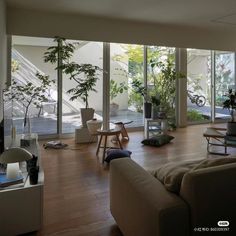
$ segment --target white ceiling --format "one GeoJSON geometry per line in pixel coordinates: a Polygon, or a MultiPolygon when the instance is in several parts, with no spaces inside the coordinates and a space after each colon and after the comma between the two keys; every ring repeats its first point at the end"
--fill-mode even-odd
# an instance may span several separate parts
{"type": "Polygon", "coordinates": [[[98,16],[137,21],[158,23],[165,24],[191,26],[205,28],[232,28],[232,30],[236,30],[236,0],[6,0],[8,7],[58,12],[98,16]]]}

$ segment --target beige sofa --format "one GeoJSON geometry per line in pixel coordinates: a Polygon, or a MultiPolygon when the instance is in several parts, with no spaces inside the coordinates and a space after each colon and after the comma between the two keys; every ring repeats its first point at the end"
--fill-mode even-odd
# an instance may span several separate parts
{"type": "Polygon", "coordinates": [[[162,183],[129,158],[116,159],[112,161],[110,167],[110,208],[113,216],[119,227],[125,236],[178,236],[201,235],[212,235],[212,230],[219,230],[223,229],[217,225],[219,221],[229,221],[230,225],[224,229],[229,230],[227,235],[236,235],[236,164],[228,164],[221,166],[202,169],[190,172],[184,175],[179,196],[166,190],[162,183]],[[208,233],[199,232],[205,227],[208,233]]]}

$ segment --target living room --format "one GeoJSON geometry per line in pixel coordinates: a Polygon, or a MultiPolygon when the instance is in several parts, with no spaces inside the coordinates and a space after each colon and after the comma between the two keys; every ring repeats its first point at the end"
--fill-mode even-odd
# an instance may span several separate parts
{"type": "MultiPolygon", "coordinates": [[[[67,91],[76,86],[66,75],[59,75],[53,64],[45,61],[45,53],[49,52],[49,47],[57,47],[56,35],[75,45],[73,59],[76,64],[87,63],[101,68],[95,88],[97,92],[89,92],[88,103],[95,111],[94,119],[102,120],[104,129],[113,128],[115,122],[124,122],[130,139],[122,144],[123,148],[132,151],[131,159],[147,170],[168,162],[180,162],[184,160],[195,160],[218,156],[207,153],[207,140],[202,136],[208,126],[225,127],[230,115],[227,109],[223,109],[223,100],[229,89],[235,87],[235,44],[234,3],[230,2],[227,6],[217,0],[213,8],[210,1],[206,1],[202,4],[188,1],[184,4],[173,2],[160,7],[158,3],[137,1],[135,8],[130,0],[123,9],[117,1],[108,2],[104,1],[99,7],[96,2],[84,6],[81,2],[64,3],[67,1],[34,1],[1,1],[0,45],[1,49],[1,98],[6,83],[11,84],[14,79],[23,82],[30,81],[37,86],[37,70],[55,81],[47,89],[49,96],[40,109],[32,108],[30,112],[31,120],[30,127],[33,133],[38,133],[44,174],[43,220],[41,229],[35,235],[49,235],[53,234],[70,235],[123,235],[110,212],[109,181],[109,165],[104,164],[101,152],[96,156],[97,143],[89,138],[86,143],[75,143],[75,133],[81,125],[80,110],[86,104],[80,99],[72,101],[67,91]],[[160,70],[156,64],[153,71],[150,63],[158,58],[164,61],[170,57],[174,65],[175,72],[181,76],[172,84],[175,90],[171,98],[173,102],[171,117],[168,121],[168,134],[174,137],[171,143],[159,148],[141,145],[144,138],[145,125],[142,95],[136,96],[132,81],[139,79],[147,91],[153,89],[160,70]],[[61,150],[44,149],[42,145],[49,141],[59,139],[68,146],[61,150]],[[111,114],[111,102],[119,105],[118,110],[111,114]]],[[[17,134],[22,134],[22,121],[25,114],[17,101],[13,105],[12,101],[4,104],[1,100],[1,114],[4,110],[4,131],[7,136],[12,133],[12,111],[14,111],[14,124],[17,134]]],[[[227,152],[232,156],[235,152],[234,148],[227,148],[227,152]]],[[[224,147],[213,147],[218,152],[224,151],[224,147]]],[[[116,146],[114,142],[109,143],[116,146]]]]}

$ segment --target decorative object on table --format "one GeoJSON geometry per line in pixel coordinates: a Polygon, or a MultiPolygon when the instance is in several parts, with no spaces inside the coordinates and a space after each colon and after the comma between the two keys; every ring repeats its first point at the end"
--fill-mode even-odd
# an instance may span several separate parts
{"type": "Polygon", "coordinates": [[[115,80],[111,79],[110,82],[110,101],[111,99],[110,108],[110,115],[112,116],[116,116],[117,114],[117,112],[119,108],[119,104],[118,104],[113,101],[118,95],[123,93],[123,92],[128,90],[128,87],[125,82],[120,82],[118,86],[118,84],[115,80]]]}
{"type": "Polygon", "coordinates": [[[152,110],[152,102],[151,104],[148,100],[147,88],[143,86],[142,82],[137,79],[134,79],[131,84],[133,89],[135,93],[139,94],[143,97],[144,101],[144,117],[147,118],[151,118],[152,110]]]}
{"type": "Polygon", "coordinates": [[[28,173],[29,173],[30,180],[30,184],[32,185],[36,185],[38,182],[38,176],[39,170],[39,166],[34,166],[36,167],[32,167],[30,168],[28,173]]]}
{"type": "Polygon", "coordinates": [[[51,80],[50,81],[49,76],[40,74],[38,71],[35,75],[36,75],[37,79],[37,85],[32,83],[33,82],[28,82],[25,84],[21,83],[17,80],[13,78],[10,86],[5,90],[4,95],[6,102],[8,101],[13,102],[13,101],[18,102],[22,104],[24,114],[23,127],[23,133],[26,135],[30,136],[31,132],[30,115],[29,116],[30,108],[33,106],[39,109],[41,108],[43,102],[47,102],[49,99],[49,95],[46,91],[50,88],[53,83],[55,83],[55,80],[51,80]]]}
{"type": "Polygon", "coordinates": [[[38,139],[38,135],[36,133],[32,133],[29,135],[30,134],[25,135],[27,134],[23,134],[20,140],[20,145],[22,148],[27,147],[33,146],[36,145],[38,139]]]}
{"type": "Polygon", "coordinates": [[[65,38],[60,37],[56,36],[54,40],[57,44],[56,46],[52,46],[48,48],[44,55],[44,61],[52,63],[57,65],[55,69],[58,73],[62,75],[63,73],[69,76],[69,79],[75,81],[76,85],[71,89],[68,90],[67,93],[71,94],[71,101],[75,100],[80,99],[85,103],[85,108],[81,108],[81,116],[83,128],[87,126],[86,122],[92,119],[94,114],[94,109],[90,108],[88,102],[89,92],[96,92],[95,87],[98,79],[98,71],[102,71],[100,67],[89,64],[79,64],[71,60],[73,56],[75,50],[78,43],[71,43],[67,42],[65,38]]]}
{"type": "Polygon", "coordinates": [[[227,122],[227,135],[232,136],[236,136],[236,124],[234,116],[234,112],[236,109],[236,91],[232,92],[234,91],[231,89],[229,89],[227,95],[224,96],[228,98],[223,103],[223,109],[226,108],[228,109],[231,117],[231,120],[227,122]]]}
{"type": "Polygon", "coordinates": [[[174,137],[166,134],[162,134],[164,135],[155,136],[147,139],[144,139],[141,143],[145,145],[160,147],[164,145],[169,143],[170,141],[174,139],[174,137]]]}
{"type": "Polygon", "coordinates": [[[105,159],[105,162],[110,163],[110,161],[112,161],[114,159],[122,158],[126,157],[130,157],[132,153],[131,151],[123,149],[124,150],[120,149],[108,149],[106,153],[107,155],[105,159]]]}
{"type": "Polygon", "coordinates": [[[63,143],[59,140],[54,140],[56,141],[49,141],[43,144],[43,147],[46,149],[50,148],[53,149],[62,149],[68,146],[68,144],[63,143]]]}
{"type": "Polygon", "coordinates": [[[7,169],[6,174],[8,179],[15,179],[19,177],[20,170],[19,166],[19,162],[26,161],[32,158],[32,154],[26,150],[22,148],[16,147],[12,148],[11,148],[3,152],[0,156],[0,163],[7,164],[7,169]]]}
{"type": "Polygon", "coordinates": [[[29,171],[32,167],[36,167],[37,165],[38,157],[33,154],[32,156],[34,157],[30,158],[32,159],[26,160],[27,166],[27,172],[29,172],[29,171]]]}

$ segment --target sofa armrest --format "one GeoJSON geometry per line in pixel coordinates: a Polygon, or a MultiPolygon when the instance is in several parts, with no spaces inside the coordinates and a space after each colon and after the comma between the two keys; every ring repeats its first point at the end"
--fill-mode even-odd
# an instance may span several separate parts
{"type": "Polygon", "coordinates": [[[195,236],[194,229],[196,227],[218,227],[218,221],[229,221],[230,225],[230,235],[236,235],[236,181],[235,183],[236,175],[236,164],[227,164],[219,166],[201,169],[189,172],[184,176],[181,187],[180,196],[186,201],[190,208],[191,216],[191,225],[190,232],[195,236]]]}
{"type": "Polygon", "coordinates": [[[188,208],[184,201],[177,195],[167,191],[159,181],[137,164],[129,158],[121,158],[123,159],[112,160],[110,167],[110,206],[111,212],[121,230],[125,236],[167,236],[180,235],[184,236],[189,234],[189,213],[188,208]]]}

